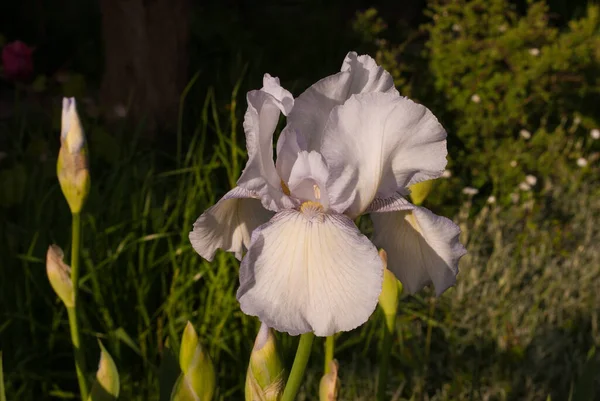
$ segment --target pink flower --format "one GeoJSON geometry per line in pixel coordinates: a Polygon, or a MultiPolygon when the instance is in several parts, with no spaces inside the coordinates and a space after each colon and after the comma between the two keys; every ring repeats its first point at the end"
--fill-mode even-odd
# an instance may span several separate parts
{"type": "Polygon", "coordinates": [[[2,63],[5,77],[10,80],[19,81],[27,81],[33,75],[33,49],[25,44],[26,43],[17,40],[4,46],[2,50],[2,63]]]}

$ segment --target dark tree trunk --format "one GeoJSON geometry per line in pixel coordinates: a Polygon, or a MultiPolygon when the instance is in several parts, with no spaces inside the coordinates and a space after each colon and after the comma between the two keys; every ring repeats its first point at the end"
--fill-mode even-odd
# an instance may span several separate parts
{"type": "Polygon", "coordinates": [[[102,106],[107,116],[114,117],[125,112],[136,122],[144,120],[146,130],[150,135],[158,129],[168,129],[175,126],[179,97],[186,83],[187,78],[188,48],[191,5],[189,0],[101,0],[102,22],[105,56],[105,70],[100,94],[102,106]]]}

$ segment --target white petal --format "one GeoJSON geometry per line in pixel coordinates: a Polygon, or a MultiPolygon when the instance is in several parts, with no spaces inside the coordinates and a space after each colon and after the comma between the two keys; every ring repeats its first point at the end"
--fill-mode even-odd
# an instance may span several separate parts
{"type": "Polygon", "coordinates": [[[378,66],[375,60],[371,57],[367,55],[362,55],[358,56],[356,52],[349,52],[344,60],[341,71],[352,71],[352,80],[348,97],[353,94],[373,92],[380,92],[398,94],[392,76],[380,66],[378,66]]]}
{"type": "Polygon", "coordinates": [[[291,170],[296,161],[299,152],[307,149],[306,138],[290,126],[286,126],[279,136],[277,144],[277,152],[276,169],[281,179],[287,183],[291,174],[291,170]]]}
{"type": "Polygon", "coordinates": [[[215,253],[218,248],[235,253],[237,258],[241,259],[243,250],[249,248],[252,230],[269,220],[274,215],[262,207],[259,199],[255,199],[256,195],[237,187],[230,191],[216,204],[207,210],[197,219],[189,236],[190,241],[196,252],[207,260],[212,261],[215,253]]]}
{"type": "Polygon", "coordinates": [[[327,124],[324,140],[321,152],[325,158],[330,172],[329,194],[332,201],[332,208],[337,211],[340,204],[351,204],[346,212],[353,218],[363,213],[376,197],[386,198],[398,191],[406,191],[409,185],[422,181],[439,177],[446,166],[446,133],[442,126],[427,108],[408,99],[385,93],[368,93],[354,96],[343,105],[334,109],[327,124]]]}
{"type": "Polygon", "coordinates": [[[411,210],[388,213],[376,213],[371,215],[374,225],[374,237],[373,242],[379,247],[385,249],[388,255],[388,267],[397,277],[409,293],[414,293],[422,289],[425,285],[433,283],[438,296],[455,283],[458,272],[458,261],[467,252],[459,241],[460,228],[449,219],[434,214],[421,206],[411,210]]]}
{"type": "Polygon", "coordinates": [[[403,210],[411,210],[416,207],[408,201],[405,197],[409,194],[408,190],[403,192],[395,192],[392,196],[385,198],[376,197],[367,208],[364,213],[374,213],[391,212],[403,210]]]}
{"type": "Polygon", "coordinates": [[[361,234],[352,221],[344,215],[324,214],[318,208],[304,204],[302,211],[288,210],[277,213],[270,222],[255,230],[249,250],[242,262],[240,270],[240,287],[237,294],[243,312],[257,317],[263,322],[276,330],[295,335],[313,331],[317,336],[327,336],[340,331],[347,331],[362,325],[374,311],[382,285],[383,266],[377,250],[369,240],[361,234]]]}
{"type": "Polygon", "coordinates": [[[247,98],[248,106],[244,121],[244,128],[246,135],[246,143],[249,159],[243,172],[237,183],[241,187],[259,195],[264,207],[273,211],[295,206],[293,202],[285,195],[281,186],[281,180],[276,171],[273,156],[273,135],[279,119],[281,103],[270,94],[261,90],[248,92],[247,98]]]}
{"type": "Polygon", "coordinates": [[[284,115],[288,115],[293,107],[294,103],[294,99],[291,93],[282,87],[281,87],[279,77],[273,77],[269,74],[265,74],[263,78],[263,87],[261,90],[272,95],[277,102],[278,107],[284,115]]]}
{"type": "Polygon", "coordinates": [[[369,56],[365,55],[358,56],[355,52],[349,52],[345,59],[340,72],[322,79],[310,87],[295,100],[294,107],[288,117],[288,126],[292,127],[307,137],[309,146],[304,150],[314,150],[319,151],[323,138],[324,129],[330,114],[334,107],[344,104],[354,94],[374,92],[398,93],[394,86],[392,77],[369,56]]]}
{"type": "Polygon", "coordinates": [[[306,151],[300,151],[298,155],[297,159],[291,171],[288,186],[292,196],[303,201],[312,201],[321,203],[326,212],[329,206],[329,201],[326,187],[329,174],[328,169],[323,158],[318,152],[312,151],[310,153],[306,151]]]}

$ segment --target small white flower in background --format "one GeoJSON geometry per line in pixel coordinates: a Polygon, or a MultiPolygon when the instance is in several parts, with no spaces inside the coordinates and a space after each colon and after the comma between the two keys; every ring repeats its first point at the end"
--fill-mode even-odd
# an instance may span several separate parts
{"type": "Polygon", "coordinates": [[[517,193],[511,193],[510,196],[512,202],[514,203],[518,203],[520,198],[520,195],[517,193]]]}
{"type": "Polygon", "coordinates": [[[581,157],[579,158],[578,158],[576,162],[579,167],[586,167],[588,165],[588,161],[585,158],[581,157]]]}
{"type": "Polygon", "coordinates": [[[462,193],[469,196],[473,196],[477,194],[479,192],[478,189],[471,187],[465,187],[464,189],[463,187],[462,193]]]}
{"type": "Polygon", "coordinates": [[[536,185],[537,181],[537,177],[536,177],[532,175],[527,175],[525,178],[525,182],[532,187],[536,185]]]}
{"type": "Polygon", "coordinates": [[[531,190],[531,186],[526,182],[521,182],[518,187],[519,187],[520,190],[526,192],[531,190]]]}
{"type": "Polygon", "coordinates": [[[540,52],[541,51],[537,48],[533,48],[529,49],[529,54],[535,57],[539,56],[540,52]]]}
{"type": "Polygon", "coordinates": [[[452,30],[455,32],[459,32],[462,31],[462,27],[458,24],[453,24],[452,26],[452,30]]]}
{"type": "Polygon", "coordinates": [[[498,31],[502,33],[506,32],[507,28],[507,25],[505,24],[503,24],[497,27],[498,31]]]}
{"type": "Polygon", "coordinates": [[[458,239],[460,230],[452,221],[408,202],[409,186],[442,176],[446,163],[446,131],[427,108],[399,95],[391,76],[370,57],[349,52],[339,72],[317,82],[296,99],[280,85],[280,80],[265,74],[262,89],[247,94],[248,108],[243,123],[249,159],[236,187],[198,218],[190,235],[192,246],[204,258],[212,260],[218,247],[231,252],[242,258],[237,295],[242,311],[276,330],[296,335],[309,332],[322,336],[353,329],[363,324],[375,310],[382,287],[383,264],[376,247],[387,249],[388,267],[411,294],[432,282],[438,295],[455,283],[459,260],[466,252],[458,239]],[[373,242],[360,233],[352,219],[370,212],[374,227],[373,242]],[[272,140],[281,112],[288,118],[277,143],[277,159],[274,163],[272,140]]]}
{"type": "Polygon", "coordinates": [[[523,128],[520,132],[520,136],[526,140],[529,140],[531,138],[531,134],[528,130],[524,129],[523,128]]]}
{"type": "Polygon", "coordinates": [[[489,204],[495,204],[496,202],[496,197],[492,195],[488,197],[487,202],[489,204]]]}
{"type": "Polygon", "coordinates": [[[479,104],[481,101],[481,99],[479,95],[477,94],[473,94],[471,97],[471,101],[477,104],[479,104]]]}
{"type": "Polygon", "coordinates": [[[518,163],[516,160],[511,160],[510,162],[510,166],[514,168],[515,167],[517,167],[518,163]]]}
{"type": "Polygon", "coordinates": [[[452,177],[452,173],[451,171],[446,169],[447,170],[444,170],[441,176],[443,178],[448,178],[452,177]]]}
{"type": "Polygon", "coordinates": [[[577,115],[574,118],[573,123],[576,127],[577,126],[581,123],[581,117],[577,115]]]}
{"type": "Polygon", "coordinates": [[[595,128],[590,131],[590,136],[595,140],[600,139],[600,129],[595,128]]]}

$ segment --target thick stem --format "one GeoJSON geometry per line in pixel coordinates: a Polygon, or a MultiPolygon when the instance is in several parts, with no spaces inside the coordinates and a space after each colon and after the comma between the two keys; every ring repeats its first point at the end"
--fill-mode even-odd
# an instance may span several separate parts
{"type": "Polygon", "coordinates": [[[333,359],[334,353],[334,335],[333,335],[326,337],[325,348],[325,358],[324,362],[325,366],[324,371],[327,375],[330,371],[330,363],[333,359]]]}
{"type": "Polygon", "coordinates": [[[314,333],[310,332],[301,335],[300,340],[294,361],[281,401],[292,401],[295,399],[303,378],[305,369],[307,365],[310,355],[312,344],[314,337],[314,333]]]}
{"type": "Polygon", "coordinates": [[[85,365],[85,357],[81,345],[77,312],[78,300],[79,261],[80,246],[81,240],[81,222],[79,213],[73,213],[72,218],[72,236],[71,259],[71,277],[74,294],[74,307],[67,308],[70,328],[71,338],[74,350],[74,355],[76,371],[80,390],[81,400],[86,401],[88,397],[88,389],[85,374],[86,370],[85,365]]]}

